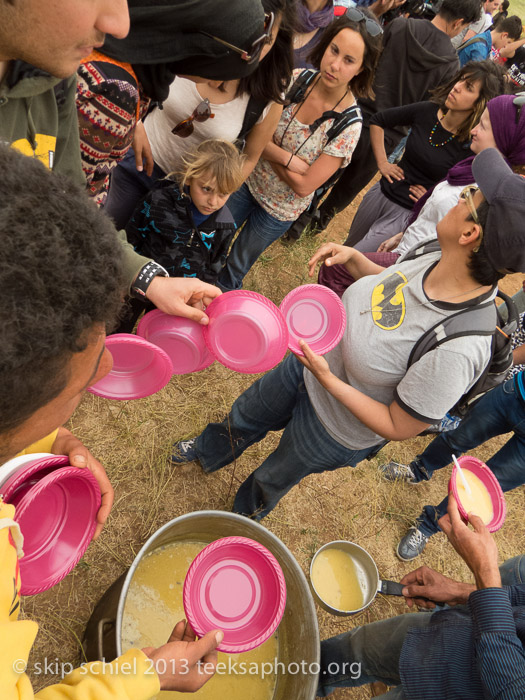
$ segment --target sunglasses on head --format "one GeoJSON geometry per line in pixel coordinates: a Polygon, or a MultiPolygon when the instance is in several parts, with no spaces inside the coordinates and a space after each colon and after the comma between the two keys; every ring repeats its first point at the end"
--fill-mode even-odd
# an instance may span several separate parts
{"type": "Polygon", "coordinates": [[[239,54],[240,54],[241,60],[246,61],[249,65],[254,63],[259,59],[263,46],[271,41],[271,36],[275,20],[275,16],[273,12],[265,13],[264,32],[258,39],[256,39],[253,43],[248,51],[235,46],[226,41],[204,31],[199,32],[218,42],[239,54]]]}
{"type": "Polygon", "coordinates": [[[381,27],[376,21],[369,17],[357,8],[351,7],[346,9],[345,15],[348,19],[357,23],[364,21],[365,23],[365,27],[369,35],[373,37],[377,37],[383,33],[383,29],[381,27]]]}
{"type": "Polygon", "coordinates": [[[191,116],[181,121],[173,128],[171,133],[183,138],[189,137],[193,133],[194,129],[193,121],[203,122],[215,116],[212,112],[209,100],[206,98],[196,107],[191,116]]]}
{"type": "Polygon", "coordinates": [[[515,123],[518,124],[520,119],[521,110],[525,102],[525,92],[520,92],[516,94],[513,100],[513,104],[517,107],[515,119],[515,123]]]}
{"type": "Polygon", "coordinates": [[[473,185],[468,185],[461,191],[460,195],[460,199],[464,200],[467,204],[470,214],[475,223],[479,226],[480,230],[479,242],[477,246],[474,250],[474,252],[477,252],[483,240],[484,233],[479,218],[473,199],[474,194],[480,190],[479,186],[473,185]]]}

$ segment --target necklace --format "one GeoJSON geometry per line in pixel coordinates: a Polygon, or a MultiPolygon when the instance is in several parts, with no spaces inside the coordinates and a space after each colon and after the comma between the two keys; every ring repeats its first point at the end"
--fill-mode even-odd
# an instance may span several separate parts
{"type": "MultiPolygon", "coordinates": [[[[438,299],[430,299],[425,302],[420,302],[411,306],[405,308],[405,310],[409,310],[418,306],[424,306],[456,298],[473,292],[484,287],[486,285],[480,285],[472,289],[452,295],[438,299]]],[[[370,308],[360,311],[360,315],[367,313],[372,313],[376,310],[370,308]]]]}
{"type": "MultiPolygon", "coordinates": [[[[322,75],[319,74],[312,87],[300,103],[294,115],[294,111],[292,108],[290,119],[283,132],[279,145],[282,149],[284,138],[293,120],[296,119],[300,110],[312,93],[322,75]]],[[[299,146],[295,151],[292,151],[291,156],[297,155],[299,151],[313,135],[318,128],[320,120],[316,120],[310,127],[310,133],[304,141],[299,146]]],[[[335,111],[335,110],[348,94],[348,87],[345,92],[330,111],[335,111]]]]}
{"type": "Polygon", "coordinates": [[[441,147],[447,144],[455,138],[456,138],[456,134],[451,134],[451,136],[441,143],[433,143],[433,136],[439,124],[439,118],[438,120],[431,130],[428,140],[430,145],[435,148],[441,147]]]}

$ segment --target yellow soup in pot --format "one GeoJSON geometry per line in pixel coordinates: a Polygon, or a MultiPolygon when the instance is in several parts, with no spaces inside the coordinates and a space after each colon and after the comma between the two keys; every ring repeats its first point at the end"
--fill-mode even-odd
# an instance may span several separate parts
{"type": "MultiPolygon", "coordinates": [[[[160,548],[145,556],[139,564],[130,584],[125,605],[122,628],[122,643],[123,651],[133,647],[160,646],[166,642],[176,623],[185,617],[182,598],[184,580],[188,569],[195,557],[208,544],[201,542],[177,542],[160,548]]],[[[278,658],[278,641],[276,634],[255,650],[239,654],[218,653],[219,671],[198,691],[190,696],[196,700],[269,700],[273,697],[276,681],[275,669],[278,658]]],[[[189,694],[163,690],[157,696],[158,700],[189,699],[189,694]]]]}
{"type": "Polygon", "coordinates": [[[354,560],[349,553],[341,549],[335,548],[328,548],[319,553],[313,562],[311,576],[314,587],[320,598],[331,607],[343,611],[352,611],[360,609],[365,604],[363,591],[354,560]]]}
{"type": "Polygon", "coordinates": [[[456,470],[456,484],[459,500],[464,509],[468,513],[473,513],[481,518],[486,525],[492,521],[494,513],[491,497],[485,485],[477,476],[467,469],[462,469],[463,473],[471,491],[471,495],[468,494],[459,475],[456,470]]]}

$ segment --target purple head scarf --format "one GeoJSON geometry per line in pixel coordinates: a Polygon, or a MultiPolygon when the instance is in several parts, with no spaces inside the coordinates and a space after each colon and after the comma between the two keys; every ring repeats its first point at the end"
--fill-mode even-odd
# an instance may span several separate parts
{"type": "Polygon", "coordinates": [[[307,33],[328,26],[334,18],[333,4],[333,0],[328,0],[326,6],[321,10],[311,13],[307,7],[301,1],[297,5],[297,9],[298,29],[299,33],[307,33]]]}
{"type": "MultiPolygon", "coordinates": [[[[521,111],[518,124],[516,121],[516,116],[518,107],[513,104],[514,95],[500,95],[490,100],[487,104],[493,135],[497,148],[509,165],[518,165],[525,164],[525,106],[521,111]]],[[[474,183],[475,179],[472,170],[472,162],[476,156],[472,156],[454,165],[447,173],[446,180],[451,186],[464,186],[474,183]]],[[[434,187],[415,203],[409,223],[413,222],[430,196],[434,187]]]]}
{"type": "MultiPolygon", "coordinates": [[[[516,165],[525,164],[525,109],[520,115],[519,121],[516,125],[516,115],[518,107],[513,104],[514,95],[500,95],[490,100],[487,104],[491,125],[496,146],[509,165],[516,165]]],[[[447,175],[448,184],[455,185],[469,184],[475,181],[472,172],[472,163],[474,155],[460,162],[451,168],[447,175]]]]}

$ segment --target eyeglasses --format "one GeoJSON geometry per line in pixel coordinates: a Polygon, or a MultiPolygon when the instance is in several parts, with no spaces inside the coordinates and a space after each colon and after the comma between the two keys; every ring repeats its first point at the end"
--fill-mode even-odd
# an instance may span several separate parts
{"type": "Polygon", "coordinates": [[[477,246],[474,250],[476,253],[479,249],[483,240],[483,231],[475,205],[473,199],[474,194],[480,190],[479,186],[473,185],[468,185],[461,191],[460,195],[460,199],[464,200],[467,204],[470,214],[475,223],[479,226],[480,230],[479,242],[477,246]]]}
{"type": "Polygon", "coordinates": [[[383,33],[383,30],[378,22],[369,17],[357,8],[350,7],[346,9],[345,15],[348,19],[357,23],[364,21],[367,32],[373,37],[377,37],[383,33]]]}
{"type": "Polygon", "coordinates": [[[271,42],[271,36],[275,20],[275,16],[273,12],[265,13],[264,34],[253,42],[248,52],[247,51],[229,43],[205,31],[199,32],[218,42],[239,54],[240,54],[242,60],[247,62],[249,65],[255,63],[259,58],[264,45],[271,42]]]}
{"type": "Polygon", "coordinates": [[[212,112],[209,100],[206,98],[196,107],[192,115],[178,123],[173,129],[171,133],[183,138],[189,137],[193,133],[194,129],[193,120],[201,123],[215,116],[212,112]]]}
{"type": "Polygon", "coordinates": [[[525,103],[525,92],[520,92],[516,94],[513,100],[513,104],[517,107],[515,118],[516,125],[519,123],[521,111],[522,108],[525,103]]]}

